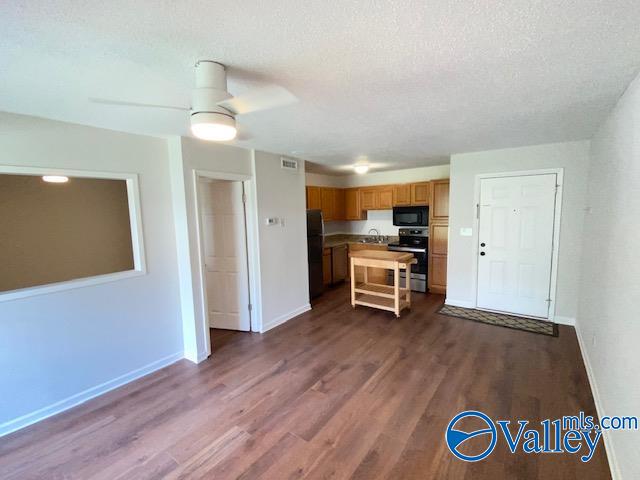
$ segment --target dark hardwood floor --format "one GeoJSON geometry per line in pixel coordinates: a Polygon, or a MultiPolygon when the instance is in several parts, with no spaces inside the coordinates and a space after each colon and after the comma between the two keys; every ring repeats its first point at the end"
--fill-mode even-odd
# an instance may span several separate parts
{"type": "Polygon", "coordinates": [[[314,306],[313,310],[264,335],[228,332],[213,332],[214,356],[197,366],[184,360],[62,414],[0,439],[0,479],[60,478],[141,479],[153,478],[266,479],[322,478],[389,479],[537,479],[610,478],[602,442],[591,461],[583,464],[576,454],[509,454],[503,439],[484,461],[466,464],[449,453],[444,440],[445,427],[453,416],[464,409],[478,409],[494,419],[527,419],[534,421],[585,412],[596,415],[574,329],[561,326],[558,339],[434,314],[444,297],[435,295],[414,295],[413,309],[397,320],[393,314],[360,307],[352,311],[345,286],[326,293],[314,306]]]}

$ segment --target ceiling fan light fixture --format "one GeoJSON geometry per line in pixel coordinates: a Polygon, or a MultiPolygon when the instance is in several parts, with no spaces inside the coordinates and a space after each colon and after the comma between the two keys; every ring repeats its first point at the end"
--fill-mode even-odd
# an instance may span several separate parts
{"type": "Polygon", "coordinates": [[[237,136],[237,131],[234,117],[228,114],[213,112],[196,112],[191,115],[191,130],[194,136],[201,139],[209,141],[228,141],[233,139],[237,136]]]}
{"type": "Polygon", "coordinates": [[[364,174],[368,172],[369,170],[369,166],[367,165],[355,165],[354,168],[355,173],[360,174],[364,174]]]}
{"type": "Polygon", "coordinates": [[[65,176],[57,175],[44,175],[43,177],[42,175],[42,180],[49,183],[64,183],[68,182],[69,178],[65,176]]]}

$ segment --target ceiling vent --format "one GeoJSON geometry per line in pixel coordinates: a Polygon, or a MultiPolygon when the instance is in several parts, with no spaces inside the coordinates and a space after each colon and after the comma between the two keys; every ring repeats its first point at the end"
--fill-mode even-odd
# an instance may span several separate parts
{"type": "Polygon", "coordinates": [[[298,169],[298,162],[297,160],[285,157],[281,157],[281,168],[283,169],[295,171],[298,169]]]}

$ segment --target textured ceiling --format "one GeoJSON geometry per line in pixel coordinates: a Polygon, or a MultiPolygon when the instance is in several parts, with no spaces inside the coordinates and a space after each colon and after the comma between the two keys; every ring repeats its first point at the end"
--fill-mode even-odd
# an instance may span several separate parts
{"type": "Polygon", "coordinates": [[[334,0],[314,1],[284,0],[255,2],[209,1],[7,1],[0,4],[0,109],[125,131],[157,135],[188,135],[188,116],[181,112],[111,107],[88,103],[88,96],[129,101],[188,105],[193,81],[193,63],[198,59],[213,59],[229,65],[229,90],[237,94],[262,81],[277,83],[289,89],[300,101],[284,108],[238,117],[249,140],[238,144],[304,158],[331,168],[353,164],[359,157],[383,169],[444,163],[450,153],[586,138],[590,137],[640,67],[640,2],[617,0],[480,1],[334,0]]]}

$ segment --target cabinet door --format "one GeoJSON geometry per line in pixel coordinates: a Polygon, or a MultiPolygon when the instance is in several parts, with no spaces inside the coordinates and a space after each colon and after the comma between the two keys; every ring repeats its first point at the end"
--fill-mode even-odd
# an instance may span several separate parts
{"type": "Polygon", "coordinates": [[[439,221],[448,221],[449,213],[449,179],[444,180],[440,180],[432,182],[432,187],[430,211],[430,216],[432,220],[439,221]]]}
{"type": "Polygon", "coordinates": [[[360,193],[359,189],[346,189],[344,193],[345,193],[345,220],[360,220],[362,217],[362,211],[360,205],[360,193]]]}
{"type": "Polygon", "coordinates": [[[323,221],[334,221],[334,193],[332,188],[321,187],[321,205],[323,216],[323,221]]]}
{"type": "Polygon", "coordinates": [[[411,184],[411,205],[429,205],[430,195],[430,182],[423,182],[411,184]]]}
{"type": "Polygon", "coordinates": [[[429,249],[428,276],[428,285],[430,292],[443,294],[446,293],[447,279],[447,264],[448,242],[448,224],[430,224],[429,249]]]}
{"type": "Polygon", "coordinates": [[[360,190],[360,201],[362,210],[374,210],[378,208],[379,200],[379,192],[377,188],[365,188],[360,190]]]}
{"type": "Polygon", "coordinates": [[[395,185],[393,188],[393,206],[407,206],[411,204],[411,184],[403,184],[401,185],[395,185]]]}
{"type": "Polygon", "coordinates": [[[447,256],[433,256],[430,267],[430,279],[429,290],[433,293],[439,293],[443,294],[446,292],[447,276],[447,256]]]}
{"type": "Polygon", "coordinates": [[[314,186],[306,186],[306,195],[307,209],[321,209],[321,188],[314,186]]]}
{"type": "Polygon", "coordinates": [[[332,283],[335,283],[343,281],[347,278],[347,263],[346,259],[348,256],[347,245],[340,245],[332,248],[332,283]]]}
{"type": "Polygon", "coordinates": [[[432,224],[431,227],[430,237],[431,243],[430,252],[434,255],[448,255],[448,225],[438,224],[432,224]]]}
{"type": "Polygon", "coordinates": [[[379,187],[378,209],[391,209],[393,206],[393,186],[383,186],[379,187]]]}
{"type": "Polygon", "coordinates": [[[333,189],[334,195],[334,208],[333,212],[334,220],[339,221],[345,220],[345,190],[340,188],[333,189]]]}
{"type": "Polygon", "coordinates": [[[331,249],[326,247],[323,251],[323,285],[330,285],[332,282],[332,262],[331,249]]]}

